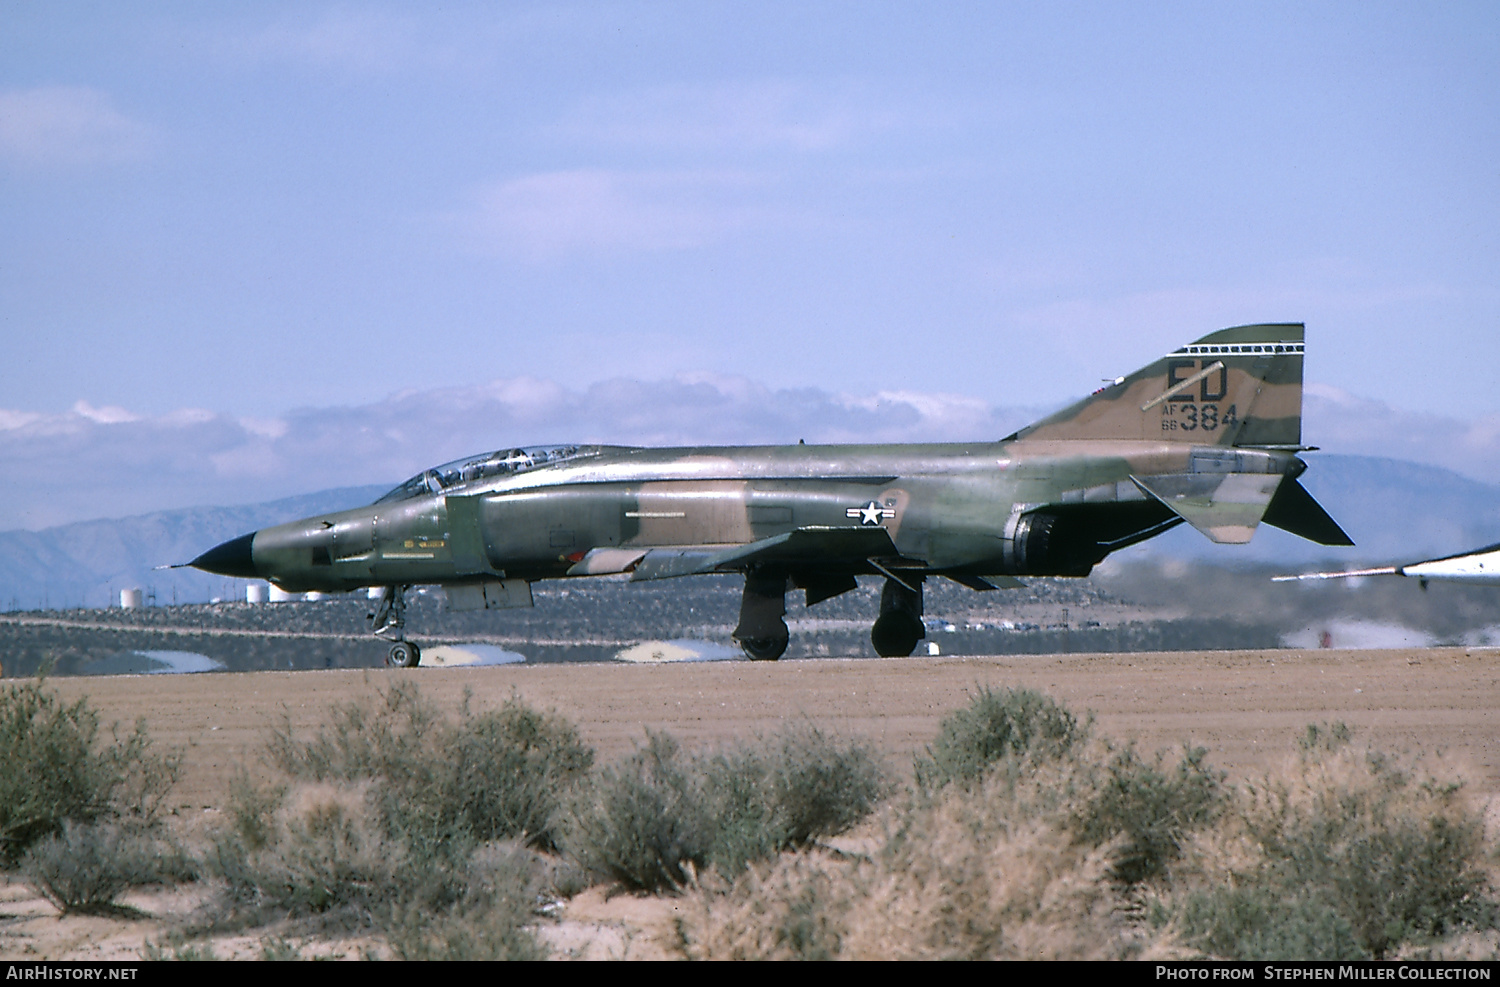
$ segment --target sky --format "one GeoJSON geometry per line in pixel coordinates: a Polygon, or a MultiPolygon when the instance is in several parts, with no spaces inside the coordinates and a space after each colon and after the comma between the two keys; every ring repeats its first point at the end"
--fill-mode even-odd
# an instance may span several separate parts
{"type": "Polygon", "coordinates": [[[992,438],[1218,327],[1275,320],[1307,323],[1308,440],[1332,451],[1390,451],[1500,483],[1500,6],[1493,3],[502,3],[0,3],[0,528],[387,481],[470,451],[548,441],[776,442],[992,438]]]}

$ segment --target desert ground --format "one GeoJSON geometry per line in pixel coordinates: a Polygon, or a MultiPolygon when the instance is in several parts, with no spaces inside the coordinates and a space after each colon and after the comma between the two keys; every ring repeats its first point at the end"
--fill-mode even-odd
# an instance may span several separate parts
{"type": "MultiPolygon", "coordinates": [[[[801,717],[838,736],[861,736],[877,745],[895,770],[909,774],[913,755],[935,736],[939,721],[979,687],[1027,687],[1047,693],[1079,714],[1091,713],[1102,733],[1150,751],[1181,743],[1203,746],[1232,782],[1271,768],[1292,753],[1296,736],[1310,723],[1344,721],[1365,741],[1388,750],[1444,751],[1462,768],[1471,792],[1488,803],[1488,824],[1500,825],[1500,649],[1458,648],[1357,651],[1260,651],[883,659],[816,659],[762,663],[735,661],[668,664],[559,664],[399,670],[344,670],[57,678],[48,683],[68,700],[86,695],[105,723],[131,724],[144,716],[156,744],[183,752],[183,774],[174,796],[176,820],[188,830],[214,815],[238,766],[257,771],[268,727],[286,721],[304,733],[325,721],[328,710],[403,678],[418,682],[423,696],[456,707],[468,692],[476,709],[496,705],[513,695],[574,720],[602,764],[630,751],[647,729],[668,731],[687,746],[706,746],[775,731],[784,721],[801,717]]],[[[55,911],[19,881],[0,888],[0,958],[137,958],[145,940],[157,941],[192,897],[127,899],[150,916],[132,921],[103,918],[57,919],[55,911]]],[[[669,956],[670,899],[632,900],[590,892],[569,903],[549,937],[561,954],[604,958],[669,956]]],[[[257,955],[255,942],[218,943],[218,956],[257,955]]],[[[340,955],[359,955],[360,943],[328,946],[340,955]]]]}

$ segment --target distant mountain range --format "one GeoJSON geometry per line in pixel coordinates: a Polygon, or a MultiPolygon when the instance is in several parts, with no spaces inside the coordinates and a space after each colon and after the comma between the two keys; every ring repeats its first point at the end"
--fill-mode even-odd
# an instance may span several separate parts
{"type": "MultiPolygon", "coordinates": [[[[245,583],[188,569],[158,571],[154,566],[186,562],[220,542],[274,523],[372,502],[389,488],[383,485],[329,490],[256,505],[188,508],[117,519],[79,522],[37,531],[0,531],[0,610],[117,606],[121,588],[141,587],[160,604],[243,598],[245,583]]],[[[1407,561],[1474,548],[1500,541],[1500,487],[1472,480],[1447,470],[1399,460],[1313,453],[1303,483],[1357,543],[1355,549],[1328,549],[1262,525],[1250,546],[1216,546],[1185,526],[1122,554],[1123,562],[1137,555],[1178,556],[1217,563],[1272,562],[1293,569],[1314,563],[1407,561]]]]}
{"type": "Polygon", "coordinates": [[[154,594],[156,603],[205,602],[213,598],[244,598],[244,581],[220,577],[190,569],[156,570],[156,566],[187,562],[225,540],[268,526],[310,515],[371,503],[389,489],[387,485],[328,490],[259,504],[228,507],[195,507],[121,518],[78,522],[36,531],[14,530],[0,533],[0,610],[118,606],[120,589],[138,587],[154,594]]]}

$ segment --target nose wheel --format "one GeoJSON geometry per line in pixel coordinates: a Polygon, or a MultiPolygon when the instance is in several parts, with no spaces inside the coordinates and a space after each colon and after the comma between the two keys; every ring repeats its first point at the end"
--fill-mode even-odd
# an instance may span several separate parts
{"type": "Polygon", "coordinates": [[[404,591],[409,587],[403,586],[385,586],[374,612],[368,616],[372,623],[374,636],[393,641],[385,663],[390,667],[415,667],[419,664],[421,652],[419,646],[404,639],[405,615],[404,591]]]}
{"type": "Polygon", "coordinates": [[[420,648],[412,642],[402,641],[392,645],[387,656],[387,665],[394,668],[399,667],[409,668],[418,666],[420,659],[420,648]]]}

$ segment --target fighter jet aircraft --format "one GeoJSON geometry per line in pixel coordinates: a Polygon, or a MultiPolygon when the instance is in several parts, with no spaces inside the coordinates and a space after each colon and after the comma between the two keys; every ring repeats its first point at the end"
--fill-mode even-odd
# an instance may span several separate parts
{"type": "Polygon", "coordinates": [[[1474,551],[1415,563],[1353,570],[1320,572],[1272,577],[1274,581],[1317,580],[1382,575],[1399,575],[1418,579],[1424,590],[1429,580],[1450,581],[1481,585],[1500,585],[1500,543],[1474,551]]]}
{"type": "Polygon", "coordinates": [[[529,607],[535,580],[628,573],[635,582],[712,573],[743,573],[744,589],[735,638],[751,659],[774,660],[788,647],[784,594],[803,589],[809,607],[855,588],[857,575],[885,578],[871,642],[880,656],[908,656],[923,637],[923,587],[925,579],[944,576],[979,591],[1019,585],[1013,576],[1085,576],[1107,555],[1186,522],[1217,543],[1245,543],[1262,521],[1322,544],[1353,544],[1296,479],[1303,472],[1301,424],[1304,325],[1266,323],[1218,331],[1109,383],[1082,400],[998,441],[941,444],[654,448],[590,445],[523,446],[460,459],[417,474],[371,505],[268,528],[220,544],[189,564],[210,573],[268,580],[289,591],[385,588],[374,617],[376,634],[391,641],[390,664],[415,666],[421,651],[405,637],[404,592],[415,584],[441,584],[454,610],[529,607]]]}

